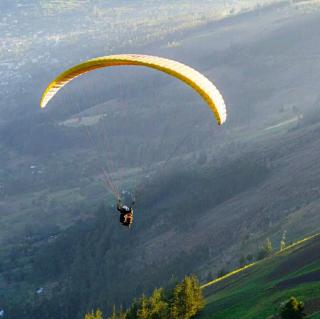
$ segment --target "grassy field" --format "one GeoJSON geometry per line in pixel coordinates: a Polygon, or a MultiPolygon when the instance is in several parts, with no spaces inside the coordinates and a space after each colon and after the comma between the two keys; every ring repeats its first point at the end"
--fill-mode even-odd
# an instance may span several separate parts
{"type": "Polygon", "coordinates": [[[206,306],[200,317],[202,319],[220,319],[238,319],[267,318],[278,313],[280,303],[293,296],[297,297],[305,303],[305,310],[309,318],[320,318],[320,235],[319,234],[301,241],[274,255],[266,259],[251,265],[203,286],[203,290],[206,297],[206,306]]]}

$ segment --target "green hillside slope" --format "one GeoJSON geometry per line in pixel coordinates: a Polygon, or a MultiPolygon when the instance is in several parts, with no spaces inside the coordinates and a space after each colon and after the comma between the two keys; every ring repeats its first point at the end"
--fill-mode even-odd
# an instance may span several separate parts
{"type": "Polygon", "coordinates": [[[320,235],[318,234],[299,242],[278,253],[271,257],[246,267],[242,270],[234,272],[208,284],[203,286],[203,290],[206,296],[206,306],[200,318],[229,319],[239,319],[268,318],[269,316],[277,314],[280,303],[293,296],[297,297],[305,303],[305,308],[308,318],[320,318],[320,235]]]}

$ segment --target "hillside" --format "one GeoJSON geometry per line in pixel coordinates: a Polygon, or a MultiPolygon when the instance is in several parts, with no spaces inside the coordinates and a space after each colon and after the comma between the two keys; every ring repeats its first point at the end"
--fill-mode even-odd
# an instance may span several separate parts
{"type": "Polygon", "coordinates": [[[246,319],[259,318],[263,319],[277,314],[280,303],[286,300],[292,296],[296,297],[304,302],[307,318],[320,318],[320,235],[318,234],[313,237],[291,246],[281,252],[277,253],[273,256],[259,262],[231,276],[211,284],[203,288],[206,298],[206,305],[205,309],[200,317],[202,319],[217,319],[221,318],[226,319],[246,319]]]}
{"type": "MultiPolygon", "coordinates": [[[[78,60],[82,56],[77,49],[59,51],[67,56],[65,61],[56,56],[56,66],[45,73],[35,67],[31,84],[34,89],[28,100],[19,84],[14,103],[27,112],[11,113],[8,120],[0,119],[0,293],[1,305],[11,318],[41,318],[82,319],[84,312],[100,306],[107,313],[114,303],[125,306],[132,298],[194,271],[202,281],[217,274],[222,269],[234,269],[242,255],[254,254],[267,236],[276,244],[286,230],[288,241],[319,231],[320,186],[319,146],[320,128],[318,79],[319,75],[319,12],[304,13],[289,5],[282,4],[247,13],[177,34],[144,48],[139,48],[139,52],[175,58],[193,66],[211,78],[225,93],[229,116],[228,122],[222,127],[213,126],[211,112],[189,89],[174,81],[169,81],[164,75],[124,69],[121,74],[109,72],[78,80],[58,98],[57,103],[46,110],[38,110],[38,102],[42,89],[55,72],[78,60]],[[135,178],[139,179],[142,170],[150,163],[157,167],[187,133],[191,137],[163,171],[152,178],[137,201],[134,227],[128,232],[121,228],[115,215],[114,201],[101,184],[101,169],[108,154],[121,169],[111,171],[122,190],[135,178]],[[100,144],[94,147],[85,139],[83,122],[91,125],[92,133],[104,132],[111,140],[111,154],[100,144]],[[40,296],[35,293],[40,287],[45,288],[40,296]],[[168,47],[168,41],[180,44],[168,47]]],[[[94,50],[89,55],[97,55],[101,51],[94,50]]]]}

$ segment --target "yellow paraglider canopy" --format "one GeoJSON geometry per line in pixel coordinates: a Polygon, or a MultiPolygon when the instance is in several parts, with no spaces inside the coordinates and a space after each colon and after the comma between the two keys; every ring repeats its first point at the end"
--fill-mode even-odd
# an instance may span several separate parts
{"type": "Polygon", "coordinates": [[[60,74],[59,76],[50,83],[43,94],[40,105],[43,109],[47,104],[62,87],[75,78],[83,74],[93,70],[112,66],[129,65],[143,66],[152,68],[169,74],[179,79],[187,84],[200,94],[207,103],[213,112],[219,125],[225,122],[226,118],[226,107],[222,96],[214,84],[203,75],[192,68],[179,62],[172,60],[155,56],[131,54],[123,54],[119,55],[113,55],[100,57],[88,60],[73,67],[60,74]]]}

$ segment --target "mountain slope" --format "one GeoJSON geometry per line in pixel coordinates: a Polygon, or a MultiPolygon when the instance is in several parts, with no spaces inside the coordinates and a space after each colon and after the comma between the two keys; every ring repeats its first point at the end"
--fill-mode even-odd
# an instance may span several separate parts
{"type": "Polygon", "coordinates": [[[268,316],[277,314],[280,303],[293,296],[303,301],[309,318],[318,318],[320,311],[320,235],[318,234],[305,240],[299,242],[278,253],[271,257],[256,263],[246,269],[235,274],[203,288],[207,299],[207,303],[205,309],[200,318],[205,319],[213,318],[236,319],[268,318],[268,316]]]}
{"type": "MultiPolygon", "coordinates": [[[[75,312],[82,318],[84,312],[96,307],[112,308],[113,303],[125,305],[130,299],[158,285],[163,285],[174,276],[180,277],[192,270],[204,279],[209,272],[215,272],[222,268],[233,269],[243,252],[255,253],[260,242],[267,237],[277,243],[285,230],[289,240],[319,231],[320,184],[319,145],[320,130],[318,77],[320,70],[317,62],[319,49],[319,14],[298,16],[275,8],[237,17],[173,38],[181,43],[181,47],[160,49],[156,46],[143,52],[177,58],[204,72],[226,91],[230,114],[228,124],[214,131],[210,129],[211,117],[200,126],[191,130],[198,137],[207,137],[193,148],[193,158],[182,152],[176,160],[179,170],[173,168],[146,188],[141,199],[137,200],[135,227],[128,232],[118,227],[118,221],[99,179],[97,161],[100,157],[89,148],[84,148],[80,129],[62,126],[54,122],[70,123],[71,107],[62,107],[65,100],[40,118],[36,126],[31,121],[9,123],[1,133],[0,208],[0,240],[1,244],[0,273],[0,295],[22,307],[18,294],[29,296],[36,306],[43,301],[50,319],[65,306],[64,318],[75,318],[75,312]],[[108,202],[108,207],[95,222],[90,223],[96,207],[101,202],[108,202]],[[80,219],[90,228],[78,227],[64,230],[80,219]],[[46,288],[40,298],[34,293],[38,287],[46,288]],[[205,154],[204,159],[197,160],[200,150],[205,154]],[[50,257],[42,253],[47,250],[50,257]]],[[[136,121],[124,127],[154,126],[152,107],[162,112],[161,118],[164,123],[171,122],[179,134],[176,117],[171,115],[177,109],[181,110],[181,122],[186,129],[200,111],[202,118],[206,117],[205,110],[195,107],[197,103],[172,83],[145,80],[149,85],[132,78],[133,85],[127,92],[138,91],[128,106],[120,104],[118,100],[105,106],[123,110],[113,116],[113,124],[121,123],[128,114],[136,121]],[[141,112],[141,122],[133,110],[141,112]]],[[[81,109],[99,102],[107,101],[122,90],[110,93],[112,86],[105,86],[109,76],[103,81],[98,77],[82,94],[97,93],[98,102],[87,97],[81,102],[81,109]]],[[[150,129],[134,134],[126,128],[126,136],[120,135],[116,150],[121,154],[140,145],[155,131],[150,129]]],[[[45,318],[38,309],[32,314],[28,304],[16,318],[45,318]]],[[[33,87],[40,89],[46,82],[42,76],[40,85],[32,81],[33,87]]],[[[89,83],[84,80],[73,92],[89,83]]],[[[61,69],[64,62],[57,57],[61,69]]],[[[110,129],[116,137],[118,131],[110,129]]],[[[82,57],[73,51],[73,56],[82,57]]],[[[112,153],[119,160],[118,153],[112,153]]]]}

